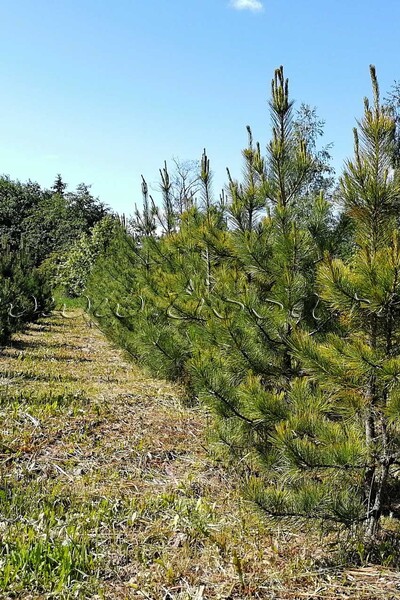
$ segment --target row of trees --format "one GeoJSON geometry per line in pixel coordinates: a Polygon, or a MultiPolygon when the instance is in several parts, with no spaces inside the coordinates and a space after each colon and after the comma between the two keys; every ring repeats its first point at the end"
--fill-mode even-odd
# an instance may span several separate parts
{"type": "Polygon", "coordinates": [[[4,344],[13,332],[22,328],[27,321],[33,320],[52,306],[51,294],[54,274],[67,249],[81,236],[89,234],[95,224],[102,220],[107,213],[107,208],[91,195],[89,187],[83,184],[79,185],[75,192],[68,193],[62,178],[58,175],[52,188],[47,190],[32,182],[22,183],[4,176],[0,178],[0,345],[4,344]]]}
{"type": "Polygon", "coordinates": [[[67,192],[67,184],[63,182],[61,175],[57,175],[53,185],[50,189],[44,189],[36,183],[29,181],[25,183],[14,181],[5,176],[0,177],[0,238],[6,239],[11,250],[16,250],[23,245],[34,257],[36,265],[42,264],[43,260],[52,254],[61,252],[83,233],[88,233],[93,226],[109,212],[106,206],[91,194],[90,187],[84,184],[79,184],[74,192],[67,192]]]}
{"type": "Polygon", "coordinates": [[[22,247],[17,250],[12,251],[4,240],[0,245],[0,345],[4,345],[13,333],[21,329],[29,321],[35,320],[39,316],[52,308],[51,289],[43,275],[35,268],[31,257],[27,251],[22,247]]]}
{"type": "Polygon", "coordinates": [[[282,67],[276,71],[272,84],[270,104],[272,133],[265,157],[248,128],[249,142],[243,153],[245,174],[241,183],[229,176],[228,194],[213,202],[209,158],[203,153],[198,180],[200,199],[178,212],[172,204],[167,168],[162,170],[163,211],[154,206],[143,181],[144,209],[135,213],[133,237],[121,227],[109,248],[98,261],[87,289],[96,316],[108,333],[157,374],[183,382],[193,397],[199,397],[214,410],[219,439],[246,475],[246,494],[268,515],[279,518],[320,518],[362,530],[369,541],[378,538],[382,515],[396,512],[400,461],[400,365],[399,350],[400,268],[399,217],[400,181],[397,169],[397,124],[393,107],[381,103],[375,71],[372,66],[373,103],[365,100],[364,115],[354,132],[354,159],[347,161],[333,204],[327,154],[316,151],[315,134],[296,120],[282,67]]]}

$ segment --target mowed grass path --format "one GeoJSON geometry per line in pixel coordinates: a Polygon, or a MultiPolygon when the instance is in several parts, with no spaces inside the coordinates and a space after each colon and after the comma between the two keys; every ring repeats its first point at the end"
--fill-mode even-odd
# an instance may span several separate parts
{"type": "Polygon", "coordinates": [[[400,598],[400,577],[383,569],[369,568],[340,571],[327,564],[323,542],[261,522],[239,495],[234,467],[228,470],[208,456],[206,438],[207,413],[198,408],[184,408],[178,387],[152,378],[127,360],[79,310],[56,314],[32,325],[0,353],[0,599],[25,598],[185,599],[300,598],[400,598]]]}

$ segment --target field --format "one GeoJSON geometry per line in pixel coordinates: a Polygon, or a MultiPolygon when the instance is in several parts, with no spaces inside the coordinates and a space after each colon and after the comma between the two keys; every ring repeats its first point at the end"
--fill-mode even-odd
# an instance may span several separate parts
{"type": "Polygon", "coordinates": [[[181,390],[171,384],[150,378],[143,370],[129,362],[78,309],[57,313],[29,326],[0,354],[0,599],[79,598],[181,600],[262,598],[269,599],[400,598],[400,575],[382,567],[377,568],[364,563],[360,547],[359,566],[341,568],[333,537],[262,521],[251,506],[242,499],[234,467],[223,466],[212,454],[207,438],[210,417],[202,408],[185,406],[181,390]]]}

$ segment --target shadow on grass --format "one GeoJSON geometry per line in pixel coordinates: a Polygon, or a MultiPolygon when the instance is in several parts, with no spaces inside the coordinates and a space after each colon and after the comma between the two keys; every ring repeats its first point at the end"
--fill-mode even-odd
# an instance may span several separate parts
{"type": "Polygon", "coordinates": [[[5,369],[4,371],[0,371],[0,379],[19,379],[31,381],[58,382],[75,382],[80,380],[83,378],[67,374],[60,374],[56,373],[52,374],[39,373],[30,371],[21,371],[9,369],[5,369]]]}
{"type": "MultiPolygon", "coordinates": [[[[46,348],[46,346],[42,346],[38,345],[32,346],[28,343],[24,350],[29,350],[29,355],[27,354],[29,358],[36,362],[45,362],[50,363],[54,362],[61,363],[76,363],[76,364],[89,362],[93,362],[93,358],[81,357],[77,356],[71,353],[58,356],[52,353],[44,354],[39,354],[38,352],[34,352],[30,349],[35,347],[40,348],[46,348]]],[[[5,348],[2,352],[2,356],[7,357],[11,359],[15,359],[15,354],[11,348],[5,348]]],[[[77,352],[80,350],[76,348],[77,352]]]]}
{"type": "Polygon", "coordinates": [[[72,344],[66,343],[51,342],[46,340],[45,343],[32,340],[13,340],[7,347],[3,347],[5,351],[7,348],[21,350],[29,350],[37,348],[49,348],[60,349],[67,348],[71,350],[79,350],[79,347],[72,344]]]}

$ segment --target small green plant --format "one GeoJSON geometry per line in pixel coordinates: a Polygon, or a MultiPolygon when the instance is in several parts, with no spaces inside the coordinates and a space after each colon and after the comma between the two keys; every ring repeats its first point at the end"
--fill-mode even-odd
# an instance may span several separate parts
{"type": "Polygon", "coordinates": [[[15,541],[3,539],[0,545],[0,589],[8,591],[12,590],[51,591],[58,592],[74,588],[78,582],[86,581],[94,569],[95,563],[92,552],[93,548],[89,539],[80,532],[78,536],[71,528],[67,528],[63,540],[53,539],[48,535],[40,535],[32,526],[15,531],[15,541]]]}

